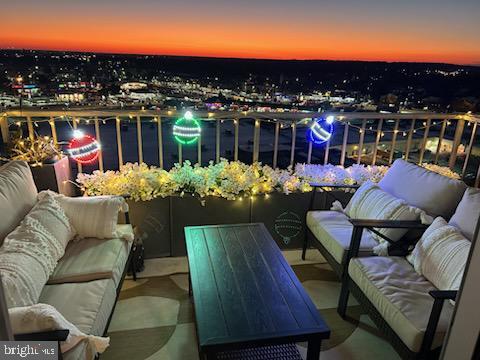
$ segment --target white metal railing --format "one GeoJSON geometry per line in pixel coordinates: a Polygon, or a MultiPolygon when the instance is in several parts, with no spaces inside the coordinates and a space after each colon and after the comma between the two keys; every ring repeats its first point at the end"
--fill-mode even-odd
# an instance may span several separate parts
{"type": "MultiPolygon", "coordinates": [[[[232,160],[239,160],[239,141],[240,123],[248,120],[253,121],[252,133],[246,135],[253,138],[251,149],[251,162],[261,161],[261,134],[267,123],[272,127],[273,144],[267,144],[267,148],[272,152],[271,165],[276,168],[280,161],[280,138],[288,132],[289,149],[283,149],[282,159],[288,158],[288,165],[294,165],[300,151],[305,162],[310,163],[315,151],[317,162],[333,162],[343,166],[349,158],[349,162],[374,164],[381,163],[392,164],[397,150],[404,159],[421,163],[425,161],[428,140],[432,138],[432,132],[439,132],[434,137],[437,143],[433,158],[428,160],[438,164],[442,148],[448,140],[450,151],[447,165],[452,169],[458,166],[458,150],[464,144],[460,174],[465,175],[473,158],[472,154],[478,141],[477,129],[480,117],[469,114],[412,113],[391,114],[354,112],[350,113],[338,113],[286,112],[282,113],[244,112],[215,112],[197,111],[195,116],[205,122],[213,122],[215,128],[214,143],[214,156],[211,160],[218,162],[222,156],[222,128],[227,121],[233,125],[233,143],[232,160]],[[298,130],[306,126],[309,119],[328,115],[334,116],[337,124],[336,132],[344,131],[338,144],[328,142],[319,149],[315,149],[311,142],[303,141],[297,134],[298,130]],[[338,160],[332,158],[332,150],[339,151],[338,160]],[[353,146],[351,139],[353,133],[358,140],[353,146]],[[416,158],[411,157],[414,149],[416,158]]],[[[119,167],[124,164],[124,153],[122,135],[122,124],[136,123],[137,162],[144,162],[144,137],[142,133],[142,124],[147,122],[155,123],[158,154],[158,161],[154,164],[163,168],[165,164],[165,130],[162,122],[184,115],[173,111],[127,110],[86,110],[46,110],[7,111],[0,115],[0,125],[3,141],[8,142],[12,131],[25,128],[29,138],[35,137],[39,124],[47,122],[50,126],[50,135],[55,143],[60,142],[57,126],[60,122],[67,122],[74,130],[79,126],[92,125],[92,131],[99,142],[102,138],[102,126],[115,121],[116,155],[119,167]]],[[[205,142],[200,135],[196,149],[196,161],[202,164],[202,146],[205,142]]],[[[185,145],[178,144],[176,151],[176,161],[181,163],[184,159],[185,145]]],[[[98,165],[99,170],[106,170],[104,154],[99,154],[98,165]]],[[[478,186],[480,181],[480,167],[477,168],[474,185],[478,186]]],[[[77,171],[84,170],[80,164],[77,171]]]]}

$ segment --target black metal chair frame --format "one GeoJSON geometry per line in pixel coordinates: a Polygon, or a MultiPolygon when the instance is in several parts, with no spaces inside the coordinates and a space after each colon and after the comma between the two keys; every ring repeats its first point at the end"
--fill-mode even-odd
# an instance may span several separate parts
{"type": "MultiPolygon", "coordinates": [[[[66,340],[69,334],[69,330],[63,329],[57,330],[31,333],[19,334],[14,334],[14,339],[18,341],[58,341],[58,349],[59,359],[63,359],[60,349],[60,343],[66,340]]],[[[103,335],[106,335],[121,291],[126,275],[129,270],[131,271],[133,280],[136,281],[136,269],[133,255],[136,249],[136,241],[134,240],[121,278],[116,290],[116,296],[115,301],[107,322],[103,335]]],[[[125,224],[131,224],[129,214],[127,211],[125,214],[125,224]]],[[[126,195],[125,198],[129,198],[126,195]]]]}
{"type": "MultiPolygon", "coordinates": [[[[402,357],[406,359],[437,359],[440,353],[441,347],[432,349],[432,345],[442,310],[445,300],[455,300],[458,291],[442,290],[429,291],[429,294],[433,297],[434,301],[420,351],[417,353],[412,351],[408,348],[384,319],[375,307],[351,278],[348,273],[348,268],[343,268],[342,285],[337,311],[342,318],[346,318],[346,313],[349,294],[351,291],[362,307],[383,333],[385,337],[402,357]]],[[[364,229],[381,228],[397,228],[424,229],[426,226],[417,222],[397,221],[385,221],[371,220],[349,219],[353,226],[352,238],[349,250],[347,253],[346,264],[353,258],[358,256],[362,234],[364,229]]]]}

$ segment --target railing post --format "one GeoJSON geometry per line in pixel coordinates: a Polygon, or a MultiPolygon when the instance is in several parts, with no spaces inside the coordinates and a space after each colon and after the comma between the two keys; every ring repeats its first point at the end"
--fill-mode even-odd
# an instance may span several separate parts
{"type": "Polygon", "coordinates": [[[291,124],[292,132],[291,153],[290,156],[290,166],[294,166],[295,159],[295,155],[296,137],[296,125],[295,121],[291,124]]]}
{"type": "Polygon", "coordinates": [[[238,159],[238,155],[239,137],[239,118],[235,118],[237,119],[234,119],[234,161],[237,161],[238,159]]]}
{"type": "Polygon", "coordinates": [[[217,119],[216,122],[216,159],[216,163],[219,163],[220,161],[220,141],[221,123],[219,119],[217,119]]]}
{"type": "Polygon", "coordinates": [[[399,128],[399,124],[400,120],[398,118],[395,122],[394,131],[392,135],[391,150],[390,149],[389,161],[389,165],[391,165],[392,164],[395,151],[396,142],[398,134],[399,128]]]}
{"type": "Polygon", "coordinates": [[[344,124],[344,130],[342,146],[341,151],[340,165],[343,166],[344,166],[345,161],[347,144],[348,140],[349,124],[350,123],[346,122],[344,124]]]}
{"type": "Polygon", "coordinates": [[[202,134],[199,135],[197,142],[197,162],[200,166],[202,163],[202,134]]]}
{"type": "Polygon", "coordinates": [[[435,156],[434,161],[435,164],[439,163],[438,162],[441,150],[441,147],[445,133],[447,124],[448,123],[448,119],[446,119],[442,121],[442,125],[440,133],[435,156]]]}
{"type": "Polygon", "coordinates": [[[407,141],[405,153],[405,161],[408,161],[410,150],[414,132],[415,130],[415,125],[416,119],[412,119],[411,126],[408,136],[407,141]]]}
{"type": "Polygon", "coordinates": [[[358,149],[358,153],[357,164],[360,164],[361,162],[361,158],[363,154],[363,148],[365,135],[367,119],[363,119],[362,124],[362,126],[359,132],[360,132],[359,142],[358,149]]]}
{"type": "Polygon", "coordinates": [[[465,175],[467,168],[470,156],[472,151],[476,133],[478,123],[475,121],[474,123],[473,121],[473,126],[470,139],[468,146],[468,148],[466,150],[466,154],[462,170],[462,177],[465,175]]]}
{"type": "Polygon", "coordinates": [[[420,151],[419,160],[418,164],[421,165],[423,161],[425,152],[426,145],[427,143],[428,137],[431,121],[431,119],[427,119],[426,124],[426,126],[424,130],[424,134],[420,151]]]}
{"type": "Polygon", "coordinates": [[[159,167],[163,169],[164,165],[163,154],[163,147],[162,128],[162,119],[161,117],[157,117],[157,130],[158,146],[159,166],[159,167]]]}
{"type": "Polygon", "coordinates": [[[465,124],[465,120],[462,119],[458,119],[453,142],[452,149],[449,160],[449,168],[453,170],[454,167],[456,163],[458,148],[461,142],[465,124]]]}
{"type": "Polygon", "coordinates": [[[326,143],[325,147],[324,160],[324,165],[328,164],[329,154],[330,145],[330,141],[329,139],[326,143]]]}
{"type": "Polygon", "coordinates": [[[182,165],[183,163],[183,155],[182,153],[183,147],[181,143],[178,143],[178,154],[179,164],[182,165]]]}
{"type": "Polygon", "coordinates": [[[116,130],[117,144],[117,148],[119,165],[119,169],[121,169],[123,166],[123,152],[122,148],[121,131],[121,120],[119,116],[117,116],[116,119],[116,130]]]}
{"type": "MultiPolygon", "coordinates": [[[[73,129],[76,130],[77,128],[77,122],[79,122],[79,120],[78,119],[74,117],[72,122],[73,126],[73,129]]],[[[83,170],[83,167],[81,163],[79,162],[77,162],[77,165],[78,173],[81,174],[83,170]]]]}
{"type": "Polygon", "coordinates": [[[28,116],[27,119],[27,125],[29,134],[29,138],[32,140],[34,140],[35,135],[34,132],[33,124],[32,120],[30,116],[28,116]]]}
{"type": "Polygon", "coordinates": [[[274,148],[273,157],[273,163],[272,163],[274,170],[277,166],[278,156],[278,147],[279,137],[280,127],[280,123],[277,119],[275,126],[274,148]]]}
{"type": "Polygon", "coordinates": [[[373,151],[372,158],[372,165],[375,165],[376,163],[377,157],[378,147],[382,133],[383,119],[379,119],[377,130],[376,138],[373,151]]]}
{"type": "Polygon", "coordinates": [[[137,132],[137,139],[138,153],[139,163],[143,163],[143,150],[142,135],[142,131],[141,118],[138,114],[136,118],[137,132]]]}
{"type": "Polygon", "coordinates": [[[9,132],[8,119],[6,115],[0,117],[0,128],[2,136],[3,143],[5,144],[9,143],[10,138],[9,137],[9,132]]]}
{"type": "Polygon", "coordinates": [[[260,127],[260,120],[256,119],[255,121],[254,132],[254,136],[253,153],[253,157],[252,161],[254,162],[258,162],[259,156],[259,147],[260,127]]]}
{"type": "MultiPolygon", "coordinates": [[[[95,117],[94,121],[95,131],[97,141],[101,144],[101,136],[99,126],[99,122],[98,117],[95,117]]],[[[104,171],[103,156],[103,151],[101,148],[98,154],[99,165],[99,169],[102,173],[104,171]]]]}
{"type": "MultiPolygon", "coordinates": [[[[49,124],[50,124],[52,137],[55,145],[58,143],[58,138],[57,134],[55,121],[53,117],[50,117],[49,124]]],[[[98,141],[98,136],[97,139],[98,141]]]]}

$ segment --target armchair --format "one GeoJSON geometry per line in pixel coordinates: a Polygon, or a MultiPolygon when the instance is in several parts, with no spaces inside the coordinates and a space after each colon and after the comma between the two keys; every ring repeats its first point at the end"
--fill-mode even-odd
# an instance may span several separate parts
{"type": "MultiPolygon", "coordinates": [[[[466,189],[466,185],[461,181],[448,178],[402,160],[396,160],[390,169],[378,185],[382,190],[395,197],[403,200],[410,205],[420,209],[432,216],[441,216],[448,219],[452,216],[466,189]]],[[[328,210],[315,210],[313,206],[316,190],[328,187],[337,189],[344,188],[355,190],[359,186],[345,185],[313,184],[314,189],[306,219],[307,230],[303,246],[302,259],[305,259],[305,253],[310,246],[317,248],[332,267],[336,274],[341,278],[348,265],[348,255],[351,240],[354,233],[354,227],[348,216],[340,212],[328,210]]],[[[389,220],[367,220],[371,222],[364,224],[360,233],[361,240],[358,251],[359,256],[373,256],[373,248],[378,245],[378,236],[392,243],[377,230],[383,228],[403,228],[409,230],[400,241],[392,245],[389,250],[393,254],[405,254],[407,248],[421,236],[420,232],[426,228],[419,222],[393,223],[389,220]]]]}
{"type": "Polygon", "coordinates": [[[362,232],[367,228],[374,227],[405,227],[422,229],[426,226],[415,222],[385,222],[381,224],[375,220],[352,220],[353,230],[350,248],[347,259],[349,265],[343,274],[341,291],[337,311],[341,317],[345,319],[349,293],[351,292],[370,317],[403,358],[422,359],[438,356],[442,341],[448,327],[449,320],[453,312],[453,306],[449,303],[445,304],[445,300],[455,300],[458,291],[438,290],[424,278],[416,273],[411,265],[402,257],[373,257],[357,258],[362,232]]]}

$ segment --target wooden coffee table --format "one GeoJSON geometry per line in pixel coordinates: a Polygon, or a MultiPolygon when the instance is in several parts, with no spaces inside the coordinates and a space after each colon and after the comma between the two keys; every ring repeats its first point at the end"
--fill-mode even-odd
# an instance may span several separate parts
{"type": "Polygon", "coordinates": [[[259,358],[265,359],[276,358],[271,351],[291,351],[293,342],[308,342],[307,360],[319,359],[321,340],[328,339],[331,332],[273,239],[262,223],[249,224],[223,225],[185,227],[185,233],[195,313],[198,342],[201,355],[208,359],[225,358],[241,358],[241,351],[248,351],[251,359],[254,349],[261,349],[259,358]]]}

